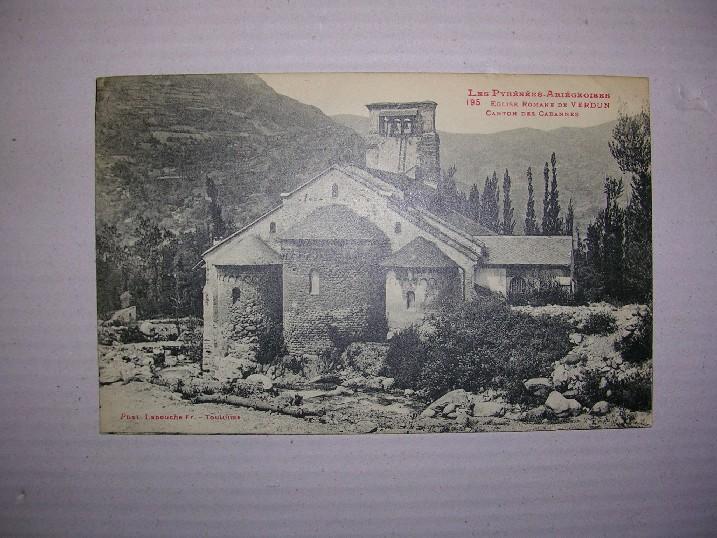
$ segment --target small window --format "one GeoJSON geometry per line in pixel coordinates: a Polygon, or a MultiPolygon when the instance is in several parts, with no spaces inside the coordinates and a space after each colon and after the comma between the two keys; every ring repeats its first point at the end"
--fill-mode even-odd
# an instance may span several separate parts
{"type": "Polygon", "coordinates": [[[331,190],[331,197],[334,198],[338,198],[339,189],[337,184],[333,184],[331,190]]]}
{"type": "Polygon", "coordinates": [[[394,230],[396,234],[400,234],[401,232],[401,222],[396,222],[394,228],[394,230]]]}
{"type": "Polygon", "coordinates": [[[270,233],[276,233],[276,223],[274,222],[270,222],[270,233]]]}
{"type": "Polygon", "coordinates": [[[237,303],[240,299],[241,295],[241,292],[239,287],[234,287],[232,290],[232,302],[233,304],[237,303]]]}
{"type": "Polygon", "coordinates": [[[406,300],[407,310],[414,310],[415,308],[415,293],[412,291],[408,291],[406,296],[406,300]]]}
{"type": "Polygon", "coordinates": [[[318,271],[312,270],[309,276],[309,291],[310,295],[319,295],[319,290],[320,284],[318,271]]]}

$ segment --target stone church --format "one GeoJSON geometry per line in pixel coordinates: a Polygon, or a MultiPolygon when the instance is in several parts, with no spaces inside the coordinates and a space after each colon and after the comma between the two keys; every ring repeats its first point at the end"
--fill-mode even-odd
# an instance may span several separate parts
{"type": "Polygon", "coordinates": [[[405,328],[446,302],[466,301],[480,287],[508,296],[549,281],[572,290],[572,241],[571,237],[499,236],[455,211],[432,212],[426,202],[435,190],[440,172],[439,137],[435,127],[436,102],[370,103],[370,124],[365,168],[351,165],[333,165],[289,193],[282,193],[281,204],[211,248],[203,256],[206,272],[204,296],[204,362],[211,371],[224,357],[256,351],[261,325],[283,326],[284,338],[290,353],[319,354],[336,338],[385,338],[387,329],[405,328]]]}

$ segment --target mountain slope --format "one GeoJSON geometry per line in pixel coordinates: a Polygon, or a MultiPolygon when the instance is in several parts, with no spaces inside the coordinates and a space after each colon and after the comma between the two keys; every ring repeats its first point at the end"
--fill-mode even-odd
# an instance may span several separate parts
{"type": "Polygon", "coordinates": [[[152,218],[173,231],[191,230],[206,223],[205,181],[210,176],[217,185],[225,216],[237,226],[248,222],[277,202],[279,193],[292,188],[333,163],[363,161],[365,151],[362,139],[351,130],[333,121],[318,109],[278,94],[256,75],[183,75],[152,77],[118,77],[98,80],[96,116],[96,214],[98,223],[117,224],[122,232],[129,230],[138,215],[152,218]]]}
{"type": "MultiPolygon", "coordinates": [[[[582,128],[565,127],[550,131],[525,128],[489,134],[464,134],[440,132],[441,165],[445,169],[452,165],[457,166],[456,179],[460,189],[467,193],[474,182],[482,192],[486,176],[495,171],[499,174],[501,189],[503,175],[507,167],[511,178],[512,188],[511,193],[516,221],[516,232],[522,233],[527,194],[526,170],[530,165],[532,169],[538,220],[542,217],[543,181],[543,167],[553,151],[556,153],[558,182],[563,216],[571,196],[575,207],[576,219],[583,232],[586,225],[604,205],[603,192],[604,175],[620,176],[620,172],[610,153],[608,145],[615,122],[609,122],[594,127],[582,128]]],[[[368,118],[360,116],[338,115],[332,118],[364,136],[368,133],[368,118]]]]}

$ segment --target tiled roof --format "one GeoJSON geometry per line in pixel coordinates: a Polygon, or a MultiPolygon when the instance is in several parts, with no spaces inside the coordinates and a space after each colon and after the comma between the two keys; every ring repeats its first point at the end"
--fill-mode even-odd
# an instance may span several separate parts
{"type": "Polygon", "coordinates": [[[486,246],[487,254],[486,265],[548,265],[567,266],[571,265],[572,249],[572,238],[568,236],[510,236],[495,235],[478,237],[476,238],[486,246]]]}
{"type": "Polygon", "coordinates": [[[334,240],[374,241],[379,240],[383,241],[387,240],[385,234],[367,218],[360,216],[345,205],[333,204],[318,209],[313,212],[302,221],[288,230],[283,234],[282,239],[334,240]]]}
{"type": "Polygon", "coordinates": [[[263,240],[257,236],[252,235],[242,238],[238,244],[217,253],[216,258],[213,262],[214,265],[267,265],[282,264],[281,256],[268,245],[263,240]]]}
{"type": "Polygon", "coordinates": [[[451,225],[459,229],[472,236],[488,236],[497,235],[496,233],[486,227],[471,219],[454,210],[451,210],[434,216],[444,220],[451,225]]]}
{"type": "Polygon", "coordinates": [[[390,256],[382,262],[382,266],[391,267],[418,268],[439,268],[454,267],[458,265],[447,256],[433,243],[419,236],[390,256]]]}

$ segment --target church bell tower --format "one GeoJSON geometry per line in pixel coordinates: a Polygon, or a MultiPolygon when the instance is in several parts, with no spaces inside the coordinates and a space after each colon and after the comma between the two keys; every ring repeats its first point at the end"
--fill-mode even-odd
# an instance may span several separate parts
{"type": "Polygon", "coordinates": [[[367,105],[370,115],[370,125],[367,145],[366,164],[368,168],[404,175],[410,178],[432,185],[437,184],[440,174],[439,137],[435,128],[435,114],[437,103],[430,101],[420,102],[388,103],[375,103],[367,105]]]}

